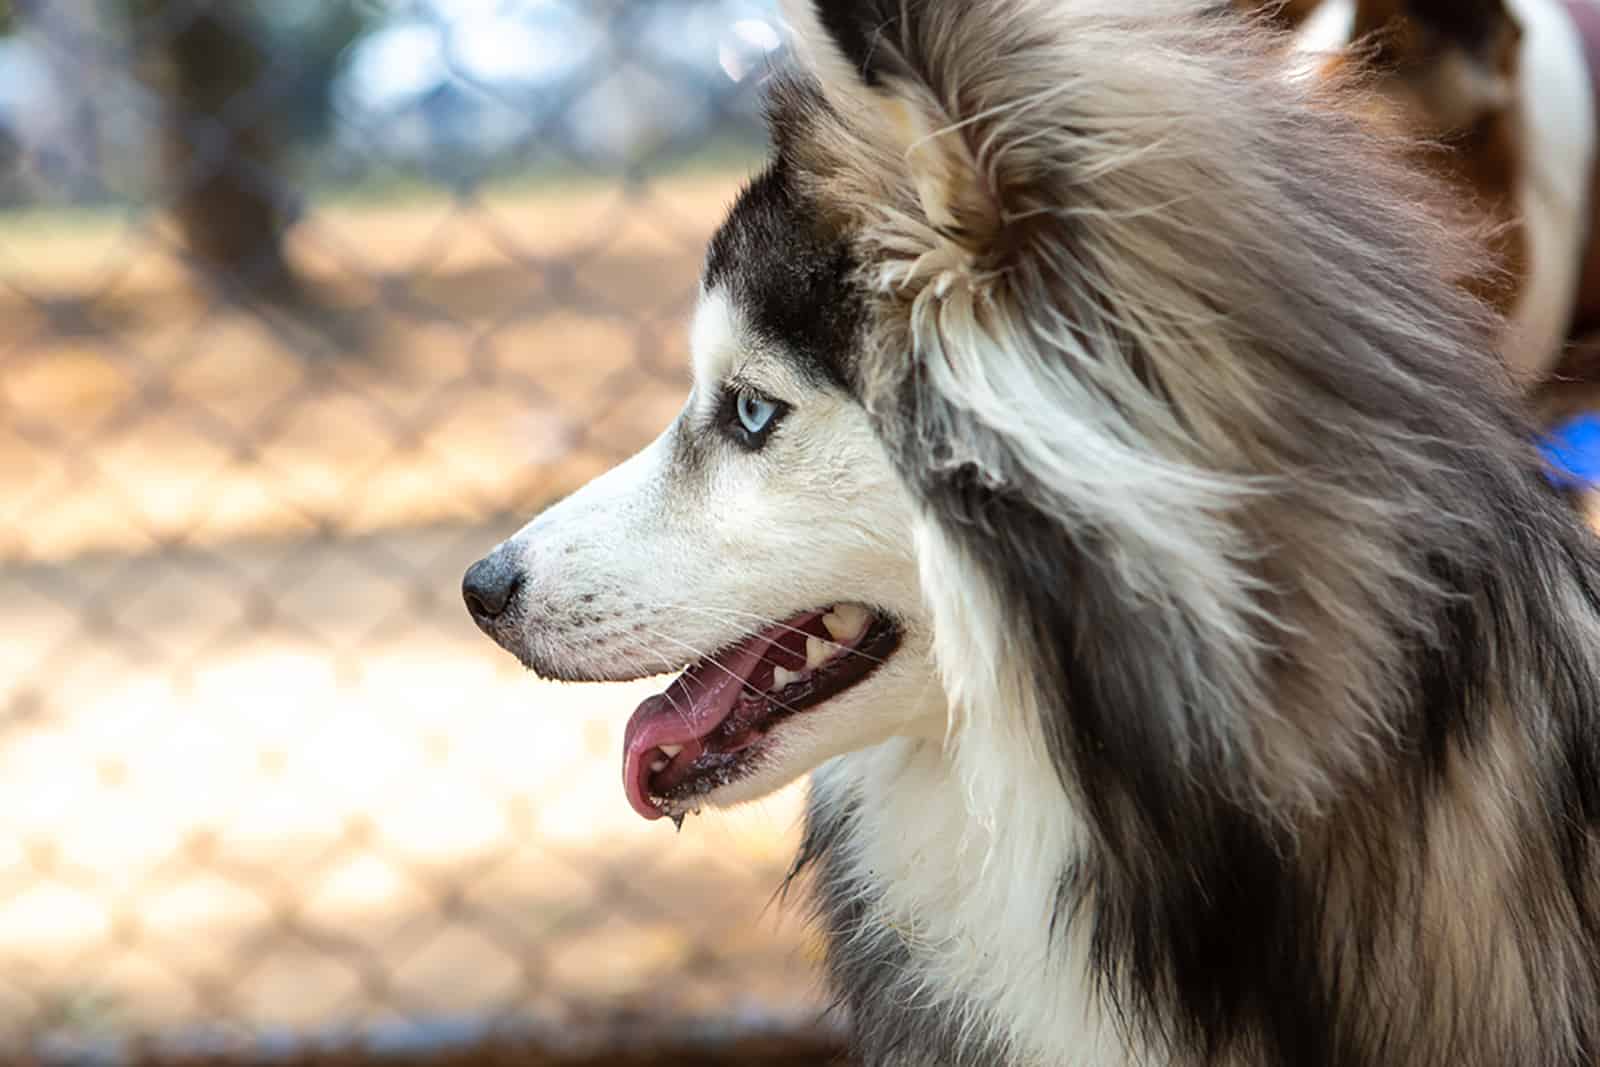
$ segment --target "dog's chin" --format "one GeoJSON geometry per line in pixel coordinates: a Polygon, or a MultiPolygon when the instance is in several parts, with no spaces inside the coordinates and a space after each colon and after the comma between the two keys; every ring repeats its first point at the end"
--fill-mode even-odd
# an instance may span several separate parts
{"type": "Polygon", "coordinates": [[[520,617],[513,617],[502,623],[481,627],[497,645],[516,659],[522,667],[545,681],[578,684],[619,683],[635,682],[662,674],[659,661],[652,670],[648,660],[629,657],[600,658],[593,649],[580,649],[570,640],[552,641],[537,638],[538,627],[532,628],[535,636],[531,636],[520,617]]]}
{"type": "Polygon", "coordinates": [[[768,798],[799,780],[822,763],[823,759],[810,753],[809,746],[796,740],[797,731],[793,726],[774,730],[763,743],[759,752],[752,755],[741,768],[739,775],[701,794],[654,798],[660,805],[660,815],[676,820],[705,810],[726,810],[768,798]]]}
{"type": "Polygon", "coordinates": [[[645,819],[677,818],[704,805],[724,806],[762,797],[801,776],[817,761],[807,757],[808,719],[863,687],[901,647],[901,625],[887,613],[847,602],[806,611],[760,631],[741,635],[717,653],[690,665],[665,691],[641,703],[627,725],[623,757],[623,785],[630,804],[645,819]]]}

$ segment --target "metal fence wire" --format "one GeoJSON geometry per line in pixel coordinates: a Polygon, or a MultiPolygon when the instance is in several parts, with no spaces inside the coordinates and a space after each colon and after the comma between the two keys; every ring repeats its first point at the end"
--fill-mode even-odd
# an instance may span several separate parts
{"type": "Polygon", "coordinates": [[[756,84],[784,46],[772,4],[756,0],[16,0],[0,4],[0,932],[0,1060],[21,1063],[305,1056],[334,1048],[417,1058],[473,1046],[561,1048],[604,1038],[762,1038],[808,1030],[819,1006],[810,945],[799,925],[769,904],[790,847],[797,802],[790,794],[744,815],[698,820],[679,837],[631,816],[617,783],[621,722],[651,687],[563,688],[532,680],[475,633],[457,599],[462,568],[546,504],[651,439],[677,410],[684,387],[684,329],[705,241],[760,147],[756,84]]]}

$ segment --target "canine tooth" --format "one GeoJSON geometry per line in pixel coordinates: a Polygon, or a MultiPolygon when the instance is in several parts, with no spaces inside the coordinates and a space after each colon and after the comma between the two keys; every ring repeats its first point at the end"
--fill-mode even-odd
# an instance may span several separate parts
{"type": "Polygon", "coordinates": [[[774,668],[773,681],[770,691],[781,690],[800,678],[800,674],[779,666],[774,668]]]}
{"type": "Polygon", "coordinates": [[[814,669],[824,664],[832,656],[832,650],[824,641],[814,636],[808,636],[806,644],[807,657],[806,662],[807,669],[814,669]]]}
{"type": "Polygon", "coordinates": [[[663,745],[658,748],[668,760],[675,758],[683,750],[683,746],[679,745],[663,745]]]}
{"type": "Polygon", "coordinates": [[[828,632],[838,643],[849,643],[859,638],[867,623],[869,616],[866,610],[857,605],[849,604],[836,605],[833,611],[823,616],[823,623],[828,632]]]}

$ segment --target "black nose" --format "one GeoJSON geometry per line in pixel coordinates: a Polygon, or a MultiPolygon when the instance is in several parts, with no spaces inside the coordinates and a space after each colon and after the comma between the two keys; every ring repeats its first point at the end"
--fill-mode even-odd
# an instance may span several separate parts
{"type": "Polygon", "coordinates": [[[481,624],[493,622],[505,614],[522,582],[522,569],[502,550],[497,550],[468,569],[463,580],[462,592],[467,608],[475,620],[481,624]]]}

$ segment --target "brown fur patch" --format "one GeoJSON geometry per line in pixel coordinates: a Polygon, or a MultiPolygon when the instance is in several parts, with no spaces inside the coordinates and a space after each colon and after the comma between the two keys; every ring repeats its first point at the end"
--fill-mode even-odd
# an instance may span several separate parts
{"type": "Polygon", "coordinates": [[[1480,269],[1462,281],[1467,290],[1505,314],[1513,309],[1527,278],[1530,262],[1527,234],[1516,203],[1516,181],[1521,165],[1518,148],[1520,119],[1516,111],[1507,111],[1485,117],[1471,128],[1443,142],[1418,148],[1422,164],[1462,196],[1466,224],[1482,227],[1490,255],[1480,269]]]}
{"type": "Polygon", "coordinates": [[[1513,94],[1495,106],[1485,107],[1473,99],[1473,91],[1497,78],[1509,87],[1516,85],[1521,29],[1507,14],[1495,24],[1487,40],[1471,49],[1418,19],[1402,0],[1358,0],[1353,36],[1358,46],[1352,61],[1378,73],[1374,88],[1388,122],[1398,122],[1417,140],[1416,159],[1459,197],[1461,223],[1481,230],[1490,255],[1462,283],[1470,292],[1507,314],[1514,306],[1527,276],[1530,259],[1526,234],[1516,202],[1517,182],[1522,168],[1519,106],[1513,94]]]}
{"type": "MultiPolygon", "coordinates": [[[[1587,334],[1591,335],[1589,347],[1594,348],[1593,332],[1600,329],[1600,167],[1597,167],[1591,184],[1588,253],[1580,280],[1572,326],[1572,335],[1575,339],[1587,334]]],[[[1571,373],[1564,362],[1558,370],[1558,375],[1571,373]]]]}
{"type": "MultiPolygon", "coordinates": [[[[1588,249],[1580,281],[1570,337],[1585,339],[1576,346],[1577,362],[1570,360],[1557,367],[1555,379],[1600,381],[1600,359],[1596,355],[1600,340],[1595,335],[1600,329],[1600,166],[1596,166],[1591,183],[1588,249]]],[[[1595,98],[1600,101],[1600,9],[1592,10],[1572,10],[1575,23],[1583,43],[1595,98]]]]}
{"type": "MultiPolygon", "coordinates": [[[[1502,324],[1461,291],[1485,255],[1433,209],[1466,202],[1480,221],[1510,207],[1512,108],[1482,109],[1422,167],[1404,166],[1349,106],[1392,117],[1437,87],[1429,75],[1351,100],[1335,71],[1325,87],[1285,77],[1280,37],[1185,22],[1180,0],[1056,4],[875,1],[877,36],[822,86],[837,106],[805,119],[809,153],[827,162],[810,184],[830,215],[852,220],[866,308],[856,387],[926,519],[924,552],[957,580],[924,583],[947,678],[959,679],[963,736],[1005,752],[1012,732],[1045,749],[1086,821],[1089,858],[1052,890],[1063,913],[1093,922],[1098,979],[1133,1034],[1164,1048],[1098,1056],[1192,1067],[1589,1065],[1600,1040],[1600,949],[1595,932],[1593,750],[1600,578],[1589,543],[1543,489],[1494,342],[1502,324]],[[854,108],[863,56],[882,65],[876,83],[932,110],[922,127],[960,129],[975,182],[997,192],[1002,228],[987,245],[952,239],[940,226],[913,165],[854,108]]],[[[918,932],[878,938],[854,902],[879,873],[849,858],[822,874],[834,969],[875,1063],[1055,1063],[1051,1007],[1077,1007],[1062,972],[1031,968],[1021,981],[1049,992],[1045,1021],[1013,1011],[989,965],[954,973],[923,966],[918,932]]],[[[990,952],[1009,935],[1008,917],[971,910],[948,940],[990,952]]],[[[844,802],[815,806],[814,840],[854,834],[844,802]]]]}

